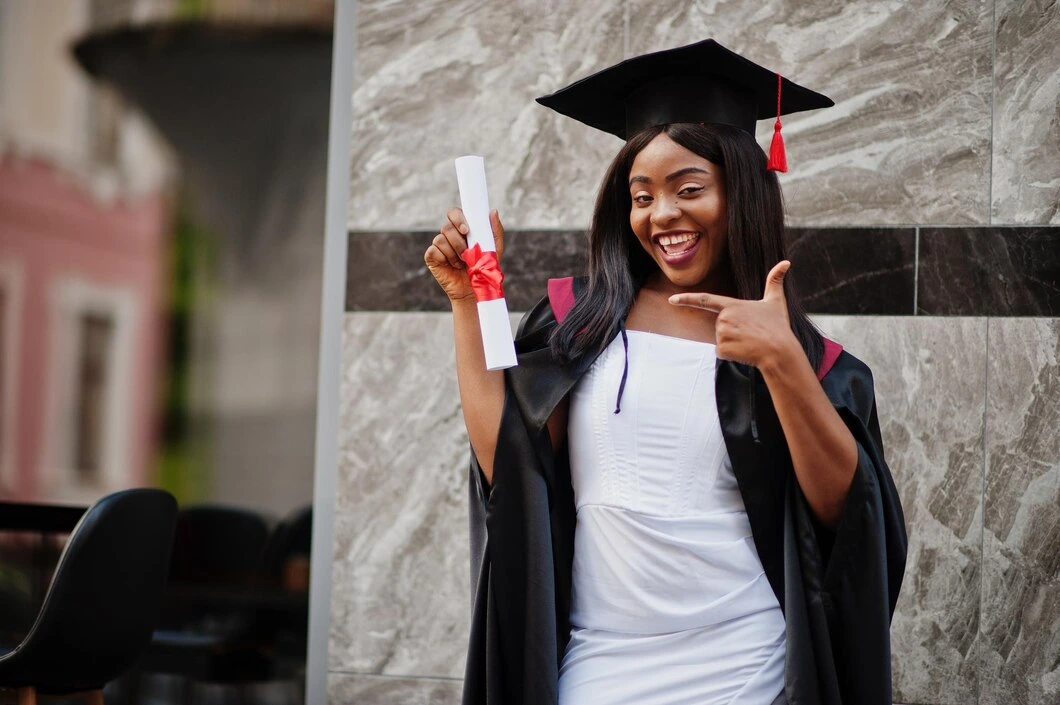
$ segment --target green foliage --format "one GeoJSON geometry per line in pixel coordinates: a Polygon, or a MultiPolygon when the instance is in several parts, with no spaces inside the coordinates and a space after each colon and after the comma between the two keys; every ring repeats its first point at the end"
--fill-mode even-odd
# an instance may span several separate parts
{"type": "Polygon", "coordinates": [[[205,16],[209,5],[209,0],[179,0],[176,10],[176,17],[180,19],[196,19],[205,16]]]}
{"type": "Polygon", "coordinates": [[[199,501],[208,498],[212,473],[206,423],[192,424],[191,394],[193,375],[192,364],[193,326],[195,317],[202,314],[202,307],[209,305],[209,291],[215,251],[213,234],[196,222],[186,199],[182,199],[176,215],[170,246],[170,269],[166,372],[164,381],[161,444],[157,469],[159,486],[169,491],[182,503],[199,501]]]}

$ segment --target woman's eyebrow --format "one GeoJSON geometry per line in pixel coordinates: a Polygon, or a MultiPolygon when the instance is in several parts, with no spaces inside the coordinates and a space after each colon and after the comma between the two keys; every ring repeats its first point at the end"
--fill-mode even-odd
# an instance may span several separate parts
{"type": "MultiPolygon", "coordinates": [[[[699,167],[690,166],[685,168],[680,169],[666,176],[664,181],[669,182],[682,176],[693,173],[697,173],[711,175],[708,171],[699,167]]],[[[651,179],[646,176],[638,175],[631,178],[629,184],[631,186],[635,183],[651,183],[651,179]]]]}

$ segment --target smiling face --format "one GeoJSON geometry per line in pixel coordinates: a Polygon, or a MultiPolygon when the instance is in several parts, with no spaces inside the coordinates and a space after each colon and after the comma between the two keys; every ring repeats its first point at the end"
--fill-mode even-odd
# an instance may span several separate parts
{"type": "Polygon", "coordinates": [[[661,274],[655,283],[676,291],[693,290],[727,293],[731,280],[728,264],[726,198],[723,172],[721,167],[674,142],[666,133],[662,131],[637,154],[630,170],[629,186],[631,199],[630,225],[640,244],[658,266],[661,274]]]}

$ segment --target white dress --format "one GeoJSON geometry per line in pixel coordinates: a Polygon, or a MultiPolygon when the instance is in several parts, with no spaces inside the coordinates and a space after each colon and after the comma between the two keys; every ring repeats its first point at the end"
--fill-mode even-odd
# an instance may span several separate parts
{"type": "Polygon", "coordinates": [[[619,335],[572,390],[568,432],[572,482],[577,506],[570,640],[562,662],[559,683],[559,705],[768,705],[783,701],[785,642],[784,618],[754,546],[749,522],[725,447],[715,402],[715,348],[711,344],[637,331],[628,331],[628,377],[621,401],[621,414],[614,413],[625,358],[619,335]]]}

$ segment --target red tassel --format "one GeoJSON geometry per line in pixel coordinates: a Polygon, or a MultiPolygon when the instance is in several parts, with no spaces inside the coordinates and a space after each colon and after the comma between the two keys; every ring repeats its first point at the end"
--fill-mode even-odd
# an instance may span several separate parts
{"type": "Polygon", "coordinates": [[[785,146],[781,132],[782,124],[778,117],[774,125],[774,132],[771,143],[767,169],[784,173],[788,171],[785,146]]]}
{"type": "Polygon", "coordinates": [[[781,113],[781,97],[782,79],[781,75],[777,72],[777,117],[774,126],[774,132],[771,143],[769,158],[767,164],[767,169],[784,173],[787,172],[787,163],[785,146],[781,132],[782,124],[780,119],[781,113]]]}

